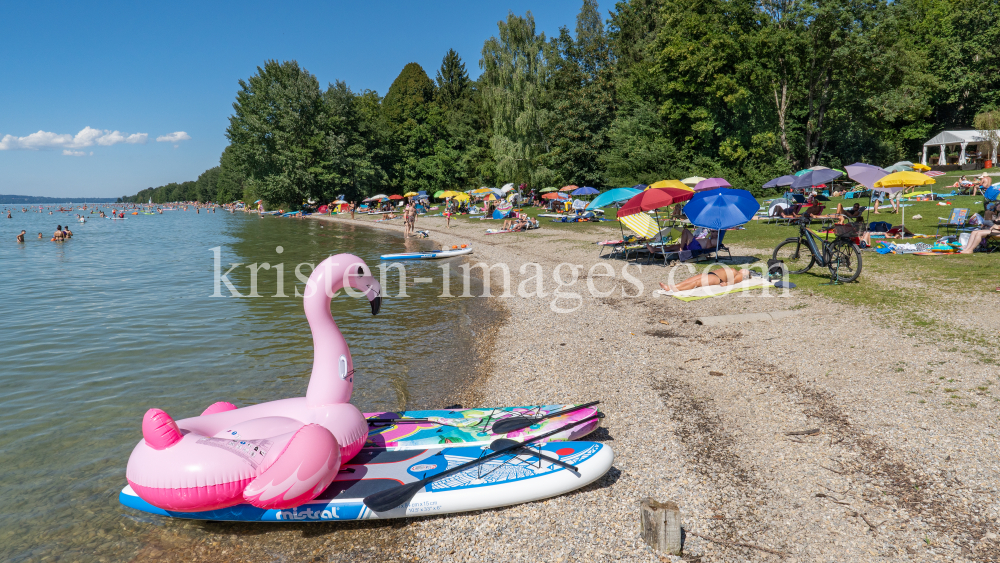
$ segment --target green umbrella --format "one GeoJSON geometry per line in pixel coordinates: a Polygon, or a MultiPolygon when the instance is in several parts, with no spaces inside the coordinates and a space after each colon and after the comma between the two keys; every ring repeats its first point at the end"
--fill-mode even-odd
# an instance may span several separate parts
{"type": "Polygon", "coordinates": [[[435,198],[440,198],[444,197],[444,190],[440,190],[436,192],[435,192],[433,196],[435,198]]]}
{"type": "Polygon", "coordinates": [[[547,187],[540,190],[539,189],[539,193],[546,193],[550,192],[557,191],[557,188],[553,187],[547,187]]]}

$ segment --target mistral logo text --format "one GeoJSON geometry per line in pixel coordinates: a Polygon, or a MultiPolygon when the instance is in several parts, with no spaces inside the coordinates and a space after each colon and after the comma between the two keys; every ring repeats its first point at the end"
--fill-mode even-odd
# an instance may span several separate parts
{"type": "Polygon", "coordinates": [[[276,517],[277,520],[331,519],[338,519],[337,507],[330,507],[322,510],[305,509],[301,511],[297,508],[290,510],[278,510],[276,517]]]}

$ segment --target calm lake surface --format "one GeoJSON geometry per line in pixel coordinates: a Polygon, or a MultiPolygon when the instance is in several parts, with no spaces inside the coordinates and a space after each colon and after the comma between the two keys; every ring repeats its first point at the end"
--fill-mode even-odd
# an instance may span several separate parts
{"type": "MultiPolygon", "coordinates": [[[[347,251],[361,257],[377,272],[379,254],[429,249],[429,241],[407,241],[393,233],[313,221],[177,210],[113,221],[78,210],[71,213],[21,213],[18,205],[12,219],[0,218],[0,468],[0,561],[116,561],[132,559],[156,527],[183,527],[184,523],[136,513],[117,504],[130,451],[141,438],[141,418],[148,408],[161,407],[177,419],[196,415],[213,402],[225,400],[240,406],[305,394],[312,363],[311,335],[295,287],[303,288],[294,271],[299,263],[317,263],[329,255],[347,251]],[[256,297],[232,297],[223,284],[223,297],[214,297],[214,247],[219,247],[223,273],[234,263],[244,263],[228,276],[243,295],[250,293],[249,263],[284,263],[284,298],[276,298],[277,270],[260,270],[256,297]],[[48,241],[57,224],[68,223],[76,236],[62,244],[48,241]],[[28,230],[26,244],[13,242],[20,229],[28,230]],[[87,223],[76,222],[75,213],[87,215],[87,223]]],[[[357,371],[352,402],[364,411],[446,406],[456,387],[474,375],[478,328],[489,322],[489,313],[477,299],[441,298],[441,263],[407,263],[407,298],[400,297],[397,270],[389,269],[381,313],[373,318],[367,299],[338,295],[331,310],[350,346],[357,371]],[[412,283],[414,277],[433,278],[433,283],[412,283]]],[[[459,258],[450,260],[452,294],[460,294],[459,258]]]]}

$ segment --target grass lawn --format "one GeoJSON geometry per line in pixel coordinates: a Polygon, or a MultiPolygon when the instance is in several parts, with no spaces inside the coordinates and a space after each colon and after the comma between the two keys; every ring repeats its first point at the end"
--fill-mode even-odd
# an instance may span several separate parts
{"type": "MultiPolygon", "coordinates": [[[[907,335],[921,335],[970,345],[985,363],[995,363],[981,351],[994,346],[998,336],[996,329],[972,327],[956,320],[956,315],[974,318],[981,316],[982,302],[995,298],[995,290],[1000,284],[1000,253],[950,256],[881,255],[871,251],[862,253],[863,271],[860,278],[854,283],[831,286],[829,269],[815,266],[807,273],[790,277],[800,290],[897,318],[907,335]]],[[[940,205],[936,202],[913,202],[898,215],[884,212],[878,215],[868,214],[867,221],[882,220],[898,226],[902,221],[912,233],[934,235],[940,218],[947,220],[954,208],[969,208],[969,215],[983,212],[983,196],[949,197],[950,205],[940,205]]],[[[734,255],[750,255],[762,260],[769,258],[774,247],[785,239],[797,235],[797,227],[752,222],[744,230],[727,232],[725,243],[737,249],[734,255]]],[[[595,223],[554,223],[544,217],[539,219],[543,232],[554,230],[593,235],[595,241],[620,237],[618,221],[595,223]]],[[[937,183],[924,189],[940,193],[949,193],[952,189],[943,187],[954,183],[962,172],[951,172],[936,178],[937,183]]],[[[860,200],[833,198],[826,203],[828,212],[834,211],[838,202],[847,207],[860,200]]],[[[525,208],[532,218],[547,211],[537,208],[525,208]]],[[[498,228],[500,221],[481,221],[484,228],[498,228]]],[[[614,219],[613,207],[605,209],[608,217],[614,219]]],[[[460,217],[452,220],[479,221],[460,217]]],[[[831,327],[831,334],[836,333],[837,327],[831,327]]]]}

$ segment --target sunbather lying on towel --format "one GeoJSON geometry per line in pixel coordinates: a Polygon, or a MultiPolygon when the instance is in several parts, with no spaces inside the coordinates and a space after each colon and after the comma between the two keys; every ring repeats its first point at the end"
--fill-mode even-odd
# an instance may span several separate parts
{"type": "Polygon", "coordinates": [[[751,272],[746,269],[736,270],[727,266],[723,266],[720,268],[710,272],[693,276],[675,285],[671,286],[662,282],[659,284],[664,291],[684,291],[697,288],[718,285],[722,287],[734,285],[751,278],[751,272]]]}

